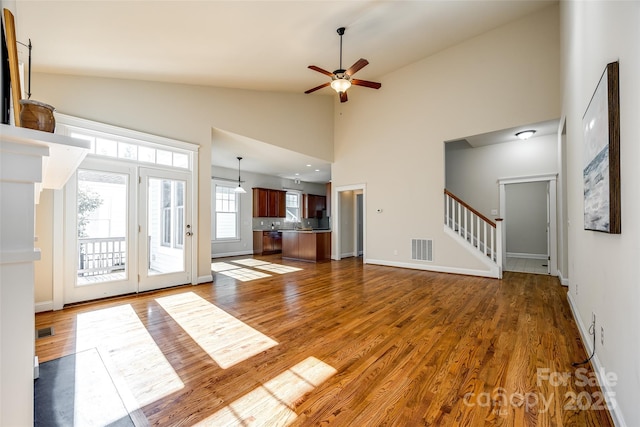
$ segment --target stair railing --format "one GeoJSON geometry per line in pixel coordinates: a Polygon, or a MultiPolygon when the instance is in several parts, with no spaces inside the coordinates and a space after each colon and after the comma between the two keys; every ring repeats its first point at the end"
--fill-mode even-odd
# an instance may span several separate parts
{"type": "Polygon", "coordinates": [[[453,194],[446,189],[444,190],[445,204],[445,215],[444,220],[446,225],[474,248],[481,253],[489,258],[498,265],[500,272],[502,269],[502,218],[497,218],[494,222],[483,215],[475,209],[453,194]]]}

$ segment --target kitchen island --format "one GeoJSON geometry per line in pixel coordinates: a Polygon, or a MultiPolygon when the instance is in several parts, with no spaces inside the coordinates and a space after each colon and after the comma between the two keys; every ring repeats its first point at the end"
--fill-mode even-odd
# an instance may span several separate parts
{"type": "Polygon", "coordinates": [[[325,261],[330,260],[331,254],[331,230],[282,230],[282,258],[314,262],[325,261]]]}

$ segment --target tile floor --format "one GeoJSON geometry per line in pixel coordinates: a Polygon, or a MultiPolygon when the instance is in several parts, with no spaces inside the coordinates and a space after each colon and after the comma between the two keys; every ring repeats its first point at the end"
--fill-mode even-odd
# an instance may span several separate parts
{"type": "Polygon", "coordinates": [[[522,258],[507,257],[505,266],[504,270],[506,271],[523,272],[537,274],[548,274],[547,260],[522,258]]]}

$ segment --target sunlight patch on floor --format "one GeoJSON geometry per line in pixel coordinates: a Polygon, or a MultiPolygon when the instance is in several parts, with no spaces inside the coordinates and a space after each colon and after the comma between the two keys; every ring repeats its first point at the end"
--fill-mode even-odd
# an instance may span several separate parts
{"type": "Polygon", "coordinates": [[[128,413],[102,360],[96,348],[80,352],[75,354],[75,374],[73,420],[74,426],[109,425],[127,417],[128,413]]]}
{"type": "Polygon", "coordinates": [[[220,272],[220,274],[230,277],[243,282],[264,278],[271,277],[271,275],[246,268],[239,268],[237,269],[220,272]]]}
{"type": "Polygon", "coordinates": [[[224,262],[217,262],[211,264],[211,270],[215,272],[219,272],[241,268],[236,265],[231,264],[224,262]]]}
{"type": "Polygon", "coordinates": [[[226,369],[268,349],[278,344],[277,342],[268,337],[192,292],[187,292],[155,299],[158,303],[222,369],[226,369]]]}
{"type": "Polygon", "coordinates": [[[300,268],[277,264],[270,263],[265,265],[256,266],[255,268],[279,274],[284,274],[297,271],[303,270],[300,268]]]}
{"type": "Polygon", "coordinates": [[[310,357],[301,362],[238,399],[196,425],[201,426],[229,426],[233,425],[270,426],[283,426],[290,425],[297,417],[295,410],[295,402],[338,372],[329,365],[314,357],[310,357]]]}
{"type": "MultiPolygon", "coordinates": [[[[128,411],[132,412],[165,396],[182,389],[184,385],[175,371],[143,324],[130,304],[78,314],[77,319],[76,353],[93,348],[97,349],[128,411]]],[[[92,372],[83,368],[87,365],[77,365],[76,378],[91,378],[92,372]]],[[[75,395],[82,396],[82,392],[75,395]]]]}

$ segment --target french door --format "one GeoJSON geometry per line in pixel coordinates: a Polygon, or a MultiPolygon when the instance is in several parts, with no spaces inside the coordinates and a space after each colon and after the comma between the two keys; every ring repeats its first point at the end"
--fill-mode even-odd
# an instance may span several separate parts
{"type": "Polygon", "coordinates": [[[190,205],[190,178],[189,173],[156,169],[140,168],[139,175],[140,190],[139,219],[139,279],[138,290],[143,291],[187,283],[191,283],[191,238],[192,234],[190,205]]]}
{"type": "Polygon", "coordinates": [[[69,182],[66,192],[65,249],[66,269],[64,285],[64,303],[77,302],[162,288],[191,282],[191,238],[192,234],[191,191],[191,177],[189,172],[139,167],[121,162],[89,159],[83,162],[76,174],[76,179],[69,182]]]}

